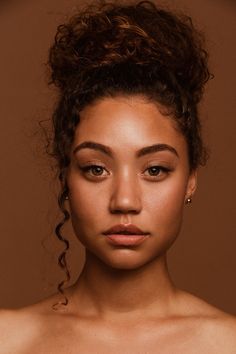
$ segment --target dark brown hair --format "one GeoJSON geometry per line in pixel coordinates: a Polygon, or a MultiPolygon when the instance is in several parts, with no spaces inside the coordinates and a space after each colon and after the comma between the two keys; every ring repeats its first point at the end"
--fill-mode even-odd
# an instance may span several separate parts
{"type": "MultiPolygon", "coordinates": [[[[102,97],[121,95],[141,95],[165,108],[166,114],[175,121],[177,126],[185,137],[188,145],[189,161],[190,169],[195,169],[200,165],[205,165],[207,155],[201,137],[201,126],[198,114],[198,104],[202,96],[204,85],[211,76],[208,69],[208,56],[204,46],[204,38],[194,27],[189,16],[179,15],[159,7],[150,1],[142,1],[124,4],[114,1],[107,3],[94,3],[75,15],[66,23],[58,26],[54,42],[49,53],[49,64],[51,72],[51,78],[50,83],[55,85],[58,89],[58,101],[53,116],[53,134],[50,154],[56,159],[58,175],[61,185],[61,190],[58,200],[60,208],[64,214],[64,218],[56,228],[56,233],[60,240],[65,242],[66,248],[59,258],[59,264],[67,273],[67,282],[70,278],[65,257],[69,244],[60,231],[64,223],[70,216],[64,205],[65,197],[68,191],[65,176],[65,171],[70,162],[69,155],[76,127],[80,120],[80,112],[85,106],[102,97]]],[[[59,283],[58,290],[63,293],[62,287],[66,281],[59,283]]]]}

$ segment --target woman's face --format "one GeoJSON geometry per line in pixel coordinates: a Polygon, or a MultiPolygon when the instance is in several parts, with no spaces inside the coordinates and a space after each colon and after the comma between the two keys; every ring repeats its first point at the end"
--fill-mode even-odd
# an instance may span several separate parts
{"type": "Polygon", "coordinates": [[[139,96],[124,97],[119,96],[114,98],[104,98],[86,107],[80,114],[81,121],[77,126],[71,152],[71,163],[67,172],[67,182],[69,190],[69,203],[73,227],[78,238],[87,250],[111,267],[122,269],[133,269],[139,267],[161,255],[171,246],[179,232],[186,198],[194,193],[196,182],[196,173],[190,173],[188,159],[187,145],[184,137],[175,127],[173,122],[169,117],[162,115],[155,104],[139,96]],[[141,244],[132,246],[111,244],[103,232],[117,224],[129,224],[130,222],[149,234],[141,244]],[[89,145],[85,142],[94,143],[89,145]]]}

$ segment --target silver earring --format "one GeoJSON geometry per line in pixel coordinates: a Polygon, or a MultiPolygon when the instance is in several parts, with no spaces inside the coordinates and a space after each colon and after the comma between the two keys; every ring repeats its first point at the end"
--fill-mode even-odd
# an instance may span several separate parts
{"type": "Polygon", "coordinates": [[[188,197],[185,202],[185,204],[189,204],[192,203],[192,198],[190,197],[188,197]]]}

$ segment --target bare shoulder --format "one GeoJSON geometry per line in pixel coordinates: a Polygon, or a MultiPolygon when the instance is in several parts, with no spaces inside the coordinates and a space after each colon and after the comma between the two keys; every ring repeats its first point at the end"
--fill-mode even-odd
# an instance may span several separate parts
{"type": "Polygon", "coordinates": [[[30,314],[24,311],[4,309],[0,311],[0,354],[20,353],[18,354],[24,353],[28,343],[30,342],[37,330],[36,327],[36,322],[30,314]]]}
{"type": "Polygon", "coordinates": [[[41,334],[45,334],[46,327],[52,322],[55,324],[56,315],[52,308],[53,303],[57,301],[57,296],[51,296],[51,297],[37,303],[17,309],[0,309],[0,354],[28,354],[30,349],[38,340],[41,334]]]}
{"type": "Polygon", "coordinates": [[[234,315],[227,313],[203,300],[191,294],[182,291],[181,295],[183,304],[188,304],[187,310],[191,318],[197,318],[196,323],[200,323],[199,330],[199,334],[201,341],[207,343],[210,347],[214,347],[216,353],[220,352],[222,354],[226,353],[229,354],[236,354],[236,318],[234,315]]]}
{"type": "Polygon", "coordinates": [[[236,353],[236,317],[220,310],[219,309],[216,313],[215,317],[210,318],[206,323],[205,328],[205,336],[211,340],[217,348],[222,348],[222,354],[227,353],[236,353]]]}

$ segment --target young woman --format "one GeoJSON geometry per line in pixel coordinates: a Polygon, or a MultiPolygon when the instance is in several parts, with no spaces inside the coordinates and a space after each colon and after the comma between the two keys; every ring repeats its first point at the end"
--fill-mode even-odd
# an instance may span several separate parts
{"type": "Polygon", "coordinates": [[[204,85],[210,77],[202,38],[193,26],[190,19],[159,8],[149,0],[125,5],[113,3],[86,8],[64,25],[59,26],[49,57],[52,81],[59,89],[58,104],[53,116],[54,133],[51,154],[56,158],[61,186],[59,205],[65,218],[56,228],[56,234],[67,246],[58,261],[69,279],[65,255],[69,245],[63,233],[63,224],[71,220],[76,235],[85,247],[86,259],[82,272],[73,287],[65,288],[65,280],[58,286],[59,293],[37,304],[16,310],[2,310],[0,324],[0,353],[87,353],[176,353],[236,354],[236,321],[234,317],[219,310],[200,299],[177,288],[171,280],[167,265],[167,252],[180,232],[184,209],[190,204],[196,189],[198,167],[206,162],[206,151],[202,142],[198,108],[204,85]]]}

